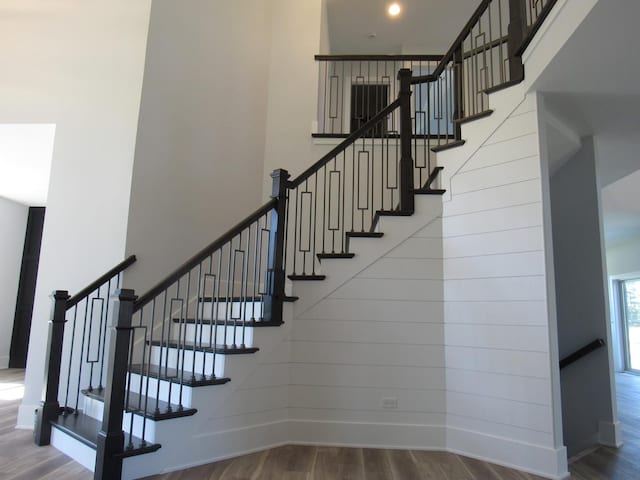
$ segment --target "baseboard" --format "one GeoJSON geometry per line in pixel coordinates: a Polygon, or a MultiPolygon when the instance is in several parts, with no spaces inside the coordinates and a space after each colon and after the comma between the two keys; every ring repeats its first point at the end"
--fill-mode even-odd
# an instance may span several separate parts
{"type": "Polygon", "coordinates": [[[570,475],[568,469],[566,447],[554,448],[520,442],[509,439],[461,429],[448,427],[447,434],[446,451],[474,458],[479,460],[497,464],[554,480],[568,479],[570,475]]]}
{"type": "Polygon", "coordinates": [[[41,406],[38,404],[24,404],[24,403],[19,406],[17,419],[17,423],[16,428],[26,430],[34,430],[35,410],[41,406]]]}
{"type": "Polygon", "coordinates": [[[304,420],[294,420],[289,420],[289,444],[306,444],[348,447],[399,449],[444,450],[446,439],[446,428],[441,425],[420,425],[404,424],[339,422],[304,420]]]}
{"type": "Polygon", "coordinates": [[[623,444],[622,427],[619,421],[614,422],[604,421],[600,421],[599,424],[598,443],[607,446],[617,448],[621,447],[623,444]]]}

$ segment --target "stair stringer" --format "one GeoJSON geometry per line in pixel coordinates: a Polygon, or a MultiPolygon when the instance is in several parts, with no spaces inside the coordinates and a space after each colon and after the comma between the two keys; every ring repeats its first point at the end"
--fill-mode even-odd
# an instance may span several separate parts
{"type": "Polygon", "coordinates": [[[289,338],[293,317],[293,305],[288,303],[284,305],[284,324],[278,327],[258,327],[254,329],[254,343],[260,350],[254,354],[229,356],[225,362],[225,375],[232,379],[225,385],[191,388],[190,406],[199,410],[194,416],[154,422],[153,441],[163,446],[158,452],[125,459],[123,467],[123,479],[131,479],[179,470],[281,445],[287,442],[286,408],[289,373],[289,338]]]}
{"type": "Polygon", "coordinates": [[[294,318],[298,318],[315,305],[403,242],[417,232],[421,230],[440,216],[442,211],[442,201],[440,196],[416,196],[415,211],[412,216],[386,216],[380,217],[376,230],[385,234],[380,238],[351,238],[349,250],[356,255],[351,259],[322,259],[319,272],[326,276],[326,280],[319,282],[294,282],[294,294],[300,298],[294,305],[294,318]]]}

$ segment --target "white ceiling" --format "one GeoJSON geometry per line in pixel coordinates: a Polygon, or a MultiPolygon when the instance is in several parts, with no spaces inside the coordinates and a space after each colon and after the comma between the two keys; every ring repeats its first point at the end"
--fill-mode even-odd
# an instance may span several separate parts
{"type": "Polygon", "coordinates": [[[55,125],[49,124],[0,124],[0,196],[28,206],[45,206],[47,198],[55,132],[55,125]]]}
{"type": "Polygon", "coordinates": [[[390,18],[387,14],[387,7],[393,2],[385,0],[327,0],[328,18],[331,53],[336,54],[398,54],[402,53],[445,54],[462,28],[479,4],[481,0],[397,0],[403,9],[397,18],[390,18]],[[371,32],[375,34],[375,38],[370,37],[371,32]]]}

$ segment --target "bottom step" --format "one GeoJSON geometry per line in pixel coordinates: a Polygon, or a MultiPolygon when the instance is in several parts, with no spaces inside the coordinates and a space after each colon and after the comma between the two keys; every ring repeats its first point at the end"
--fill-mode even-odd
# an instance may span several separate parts
{"type": "MultiPolygon", "coordinates": [[[[94,450],[97,448],[97,439],[101,426],[101,422],[81,412],[77,414],[61,415],[56,419],[51,421],[53,427],[57,429],[94,450]]],[[[161,444],[153,444],[147,443],[136,437],[130,436],[125,433],[125,440],[124,451],[116,456],[124,458],[154,452],[161,448],[161,444]]]]}

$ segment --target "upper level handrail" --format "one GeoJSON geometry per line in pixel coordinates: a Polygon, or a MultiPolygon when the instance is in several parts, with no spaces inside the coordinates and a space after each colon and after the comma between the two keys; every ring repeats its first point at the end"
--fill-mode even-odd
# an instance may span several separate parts
{"type": "Polygon", "coordinates": [[[318,61],[439,61],[443,58],[443,54],[361,54],[341,54],[335,55],[330,54],[326,55],[315,55],[315,60],[318,61]]]}
{"type": "Polygon", "coordinates": [[[455,53],[459,46],[471,31],[480,17],[482,16],[492,0],[482,0],[482,1],[461,31],[449,49],[442,58],[434,71],[428,75],[412,77],[412,84],[422,83],[435,81],[440,76],[455,53]]]}
{"type": "Polygon", "coordinates": [[[183,275],[201,262],[201,260],[207,257],[224,245],[258,219],[278,205],[275,198],[265,204],[206,247],[192,257],[174,271],[163,280],[153,287],[146,293],[138,298],[134,305],[134,313],[151,301],[159,294],[171,285],[183,275]]]}
{"type": "Polygon", "coordinates": [[[520,47],[516,51],[516,55],[521,56],[524,52],[546,19],[557,2],[557,0],[549,0],[543,7],[540,13],[533,24],[531,26],[527,34],[520,47]]]}
{"type": "Polygon", "coordinates": [[[72,308],[94,291],[105,283],[110,279],[123,271],[136,261],[136,255],[132,255],[127,258],[81,290],[67,301],[66,308],[68,310],[72,308]]]}
{"type": "Polygon", "coordinates": [[[308,178],[315,173],[338,154],[345,150],[356,141],[394,110],[400,107],[400,99],[395,100],[356,130],[324,156],[301,174],[295,179],[289,182],[289,188],[294,188],[298,186],[308,178]]]}
{"type": "Polygon", "coordinates": [[[605,341],[599,338],[595,340],[562,359],[561,359],[559,363],[560,369],[562,369],[573,363],[592,352],[606,345],[605,341]]]}

